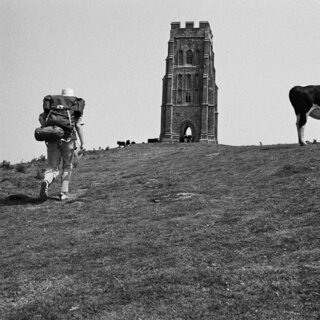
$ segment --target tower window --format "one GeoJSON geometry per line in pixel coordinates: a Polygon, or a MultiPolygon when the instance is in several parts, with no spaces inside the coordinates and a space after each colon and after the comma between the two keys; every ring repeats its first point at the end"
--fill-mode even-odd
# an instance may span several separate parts
{"type": "Polygon", "coordinates": [[[190,93],[186,93],[186,103],[190,103],[191,101],[191,94],[190,93]]]}
{"type": "Polygon", "coordinates": [[[191,74],[188,74],[187,76],[186,83],[186,87],[187,89],[191,89],[192,88],[191,79],[191,74]]]}
{"type": "Polygon", "coordinates": [[[197,73],[195,76],[195,89],[198,90],[199,90],[199,76],[197,73]]]}
{"type": "Polygon", "coordinates": [[[179,55],[178,60],[179,64],[178,62],[179,65],[183,65],[183,51],[181,50],[179,50],[179,55]]]}
{"type": "Polygon", "coordinates": [[[182,91],[179,89],[177,92],[177,103],[180,104],[182,103],[182,91]]]}
{"type": "Polygon", "coordinates": [[[178,76],[178,89],[182,89],[182,76],[180,73],[178,76]]]}
{"type": "Polygon", "coordinates": [[[198,65],[200,64],[200,51],[198,48],[195,54],[195,64],[198,65]]]}
{"type": "Polygon", "coordinates": [[[187,64],[193,64],[193,54],[192,50],[188,50],[187,53],[187,64]]]}

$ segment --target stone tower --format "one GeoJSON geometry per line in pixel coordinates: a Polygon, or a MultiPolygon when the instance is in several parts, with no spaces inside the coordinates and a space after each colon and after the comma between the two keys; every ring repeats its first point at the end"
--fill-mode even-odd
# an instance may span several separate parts
{"type": "Polygon", "coordinates": [[[208,22],[199,22],[199,28],[194,27],[194,22],[186,22],[185,28],[180,27],[180,22],[172,22],[171,26],[170,39],[168,43],[168,55],[166,59],[166,73],[163,79],[163,90],[161,112],[161,126],[160,141],[165,142],[180,142],[185,141],[218,143],[217,134],[218,117],[217,106],[217,94],[218,88],[215,81],[214,55],[212,41],[213,36],[210,26],[208,22]]]}

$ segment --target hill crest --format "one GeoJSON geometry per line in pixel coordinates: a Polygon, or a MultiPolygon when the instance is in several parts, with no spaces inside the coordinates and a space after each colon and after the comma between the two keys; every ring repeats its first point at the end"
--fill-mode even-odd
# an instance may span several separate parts
{"type": "MultiPolygon", "coordinates": [[[[25,172],[1,168],[0,211],[0,229],[2,250],[0,260],[1,281],[0,308],[4,313],[4,319],[162,319],[316,319],[320,311],[317,301],[320,294],[319,215],[320,157],[318,144],[303,148],[295,145],[247,146],[239,147],[203,144],[139,144],[125,148],[87,153],[76,165],[71,184],[71,199],[66,203],[50,200],[43,203],[29,203],[21,198],[4,201],[10,194],[20,194],[33,198],[37,196],[39,185],[39,170],[44,170],[44,162],[27,163],[25,172]]],[[[49,189],[52,196],[58,194],[58,184],[49,189]]]]}

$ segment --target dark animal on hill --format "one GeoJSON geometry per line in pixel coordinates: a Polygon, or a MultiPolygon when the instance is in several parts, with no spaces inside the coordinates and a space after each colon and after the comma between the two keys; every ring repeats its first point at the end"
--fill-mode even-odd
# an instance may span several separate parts
{"type": "Polygon", "coordinates": [[[304,131],[308,116],[316,119],[320,119],[320,85],[311,85],[307,86],[296,86],[292,88],[289,92],[289,98],[292,105],[295,111],[297,119],[296,123],[298,135],[298,141],[301,146],[305,146],[306,144],[304,136],[304,131]]]}
{"type": "Polygon", "coordinates": [[[151,138],[146,141],[149,143],[156,143],[160,141],[156,138],[151,138]]]}
{"type": "Polygon", "coordinates": [[[121,147],[125,147],[126,145],[127,144],[123,141],[117,141],[117,142],[119,149],[121,147]]]}

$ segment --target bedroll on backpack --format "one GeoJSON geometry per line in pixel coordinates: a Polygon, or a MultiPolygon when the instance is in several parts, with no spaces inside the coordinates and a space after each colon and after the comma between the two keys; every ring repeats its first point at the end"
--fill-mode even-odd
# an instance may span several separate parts
{"type": "Polygon", "coordinates": [[[57,95],[51,96],[45,96],[43,106],[44,111],[47,115],[45,123],[45,127],[50,126],[56,126],[60,128],[64,131],[63,139],[69,139],[74,129],[76,120],[82,115],[84,107],[84,100],[80,98],[67,96],[57,95]]]}
{"type": "Polygon", "coordinates": [[[37,141],[44,141],[48,142],[53,141],[57,141],[61,140],[64,136],[65,135],[64,131],[60,127],[54,126],[46,126],[48,127],[44,127],[36,128],[36,129],[34,133],[34,136],[37,141]]]}

